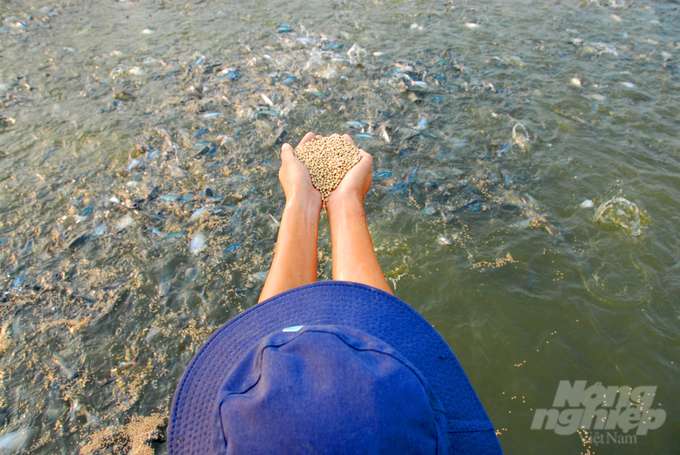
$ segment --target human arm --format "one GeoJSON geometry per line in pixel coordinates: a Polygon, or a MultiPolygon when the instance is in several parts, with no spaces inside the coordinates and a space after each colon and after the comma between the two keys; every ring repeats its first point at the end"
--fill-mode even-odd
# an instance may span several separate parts
{"type": "MultiPolygon", "coordinates": [[[[279,171],[279,178],[285,194],[286,202],[278,234],[273,261],[258,302],[265,300],[285,291],[317,280],[317,254],[319,217],[322,205],[321,195],[313,186],[308,171],[296,157],[290,144],[283,144],[281,152],[281,167],[279,171]]],[[[298,147],[313,139],[315,135],[310,132],[303,138],[298,147]]]]}
{"type": "MultiPolygon", "coordinates": [[[[363,204],[365,196],[370,188],[372,180],[371,176],[372,156],[361,149],[361,160],[351,169],[347,173],[339,185],[329,196],[326,206],[330,222],[332,249],[332,267],[334,280],[350,281],[371,286],[393,294],[383,274],[375,254],[364,211],[363,204]]],[[[344,135],[345,139],[352,143],[350,136],[344,135]]]]}

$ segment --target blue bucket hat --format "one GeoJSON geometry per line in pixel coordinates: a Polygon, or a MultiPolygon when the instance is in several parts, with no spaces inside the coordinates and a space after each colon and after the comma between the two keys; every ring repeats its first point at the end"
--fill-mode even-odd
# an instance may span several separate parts
{"type": "Polygon", "coordinates": [[[298,287],[260,303],[231,320],[214,333],[193,358],[176,389],[170,414],[167,446],[169,454],[252,454],[293,453],[336,454],[363,453],[502,454],[494,428],[454,354],[443,339],[424,318],[402,301],[380,290],[357,283],[326,281],[298,287]]]}

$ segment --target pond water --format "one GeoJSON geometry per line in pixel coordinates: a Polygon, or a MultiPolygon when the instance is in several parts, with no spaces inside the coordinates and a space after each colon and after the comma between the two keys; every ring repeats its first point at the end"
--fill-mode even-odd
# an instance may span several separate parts
{"type": "MultiPolygon", "coordinates": [[[[680,337],[680,191],[679,126],[680,28],[677,3],[648,1],[475,1],[191,2],[11,1],[0,2],[0,287],[0,448],[35,453],[165,453],[162,428],[176,384],[194,353],[214,330],[256,302],[271,261],[284,198],[277,177],[280,143],[297,143],[306,131],[347,133],[374,158],[374,183],[365,204],[378,258],[396,294],[428,319],[453,348],[491,418],[506,453],[667,453],[677,449],[680,432],[680,337]],[[650,409],[666,411],[664,424],[643,434],[621,423],[608,433],[636,437],[603,443],[595,427],[562,435],[551,429],[530,429],[538,409],[552,409],[559,382],[568,380],[619,388],[657,386],[650,409]]],[[[331,278],[330,235],[325,213],[320,227],[320,278],[331,278]]]]}

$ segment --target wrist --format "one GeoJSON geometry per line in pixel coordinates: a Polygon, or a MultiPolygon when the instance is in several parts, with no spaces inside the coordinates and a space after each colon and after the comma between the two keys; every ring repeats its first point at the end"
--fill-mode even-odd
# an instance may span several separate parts
{"type": "Polygon", "coordinates": [[[326,203],[326,207],[331,223],[335,220],[336,221],[346,218],[360,217],[365,218],[365,215],[363,205],[363,198],[358,195],[346,196],[335,199],[330,198],[326,203]]]}
{"type": "Polygon", "coordinates": [[[296,192],[286,199],[285,209],[292,210],[306,216],[319,217],[322,206],[321,198],[319,192],[315,190],[311,193],[304,194],[296,192]]]}

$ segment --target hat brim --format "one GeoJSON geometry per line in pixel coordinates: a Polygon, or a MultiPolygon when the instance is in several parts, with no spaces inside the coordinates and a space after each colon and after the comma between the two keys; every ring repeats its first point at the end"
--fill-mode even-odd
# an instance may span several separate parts
{"type": "Polygon", "coordinates": [[[196,354],[187,368],[175,392],[170,415],[168,437],[168,454],[209,454],[216,420],[213,414],[215,398],[229,371],[249,349],[272,332],[295,325],[344,325],[363,331],[391,345],[418,368],[439,398],[445,410],[449,437],[453,453],[502,453],[494,429],[475,392],[452,351],[436,330],[412,308],[397,298],[378,289],[355,283],[336,281],[325,281],[302,286],[280,294],[256,305],[231,320],[215,332],[196,354]]]}

